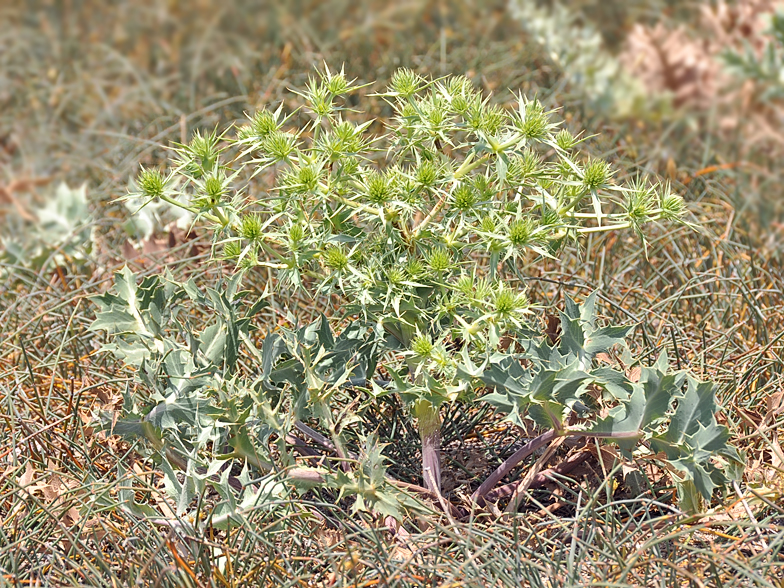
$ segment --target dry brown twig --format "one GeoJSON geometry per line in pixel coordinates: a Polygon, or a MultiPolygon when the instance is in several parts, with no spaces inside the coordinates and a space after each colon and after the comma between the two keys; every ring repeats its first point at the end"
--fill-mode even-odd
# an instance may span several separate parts
{"type": "MultiPolygon", "coordinates": [[[[23,219],[34,223],[37,219],[34,214],[27,209],[20,200],[16,197],[15,193],[32,193],[37,186],[42,186],[51,182],[51,177],[43,178],[21,178],[12,180],[5,186],[0,185],[0,203],[12,205],[23,219]]],[[[0,212],[3,212],[1,208],[0,212]]]]}

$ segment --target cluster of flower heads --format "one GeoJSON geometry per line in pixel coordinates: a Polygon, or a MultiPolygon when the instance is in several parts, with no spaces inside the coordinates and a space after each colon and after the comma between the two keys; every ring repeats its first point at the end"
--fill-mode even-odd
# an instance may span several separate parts
{"type": "Polygon", "coordinates": [[[523,295],[510,289],[503,276],[513,275],[522,257],[554,255],[563,244],[579,242],[580,235],[617,229],[639,230],[646,221],[679,220],[685,210],[682,199],[667,189],[640,180],[624,187],[614,182],[612,169],[604,160],[586,157],[579,149],[584,138],[562,127],[538,100],[518,95],[515,109],[503,109],[477,91],[466,77],[456,76],[432,81],[404,68],[396,73],[383,97],[395,111],[385,135],[371,136],[360,112],[347,110],[340,97],[359,88],[342,73],[325,70],[301,91],[311,123],[297,129],[282,109],[257,111],[237,131],[236,139],[197,133],[189,144],[176,147],[176,164],[168,175],[153,169],[142,170],[137,182],[139,194],[185,208],[212,224],[223,257],[242,270],[262,265],[278,270],[281,282],[322,293],[339,292],[359,314],[401,319],[419,335],[416,354],[431,357],[424,342],[439,338],[440,326],[460,325],[466,338],[485,328],[517,325],[528,307],[523,295]],[[274,174],[275,187],[259,196],[252,193],[246,179],[261,173],[274,174]],[[235,153],[232,161],[221,162],[225,149],[235,153]]]}

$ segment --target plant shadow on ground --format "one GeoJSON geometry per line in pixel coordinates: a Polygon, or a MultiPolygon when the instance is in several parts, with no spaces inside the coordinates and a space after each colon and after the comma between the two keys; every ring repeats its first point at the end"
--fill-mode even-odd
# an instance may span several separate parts
{"type": "MultiPolygon", "coordinates": [[[[331,1],[272,4],[262,1],[232,5],[204,0],[195,9],[177,4],[165,11],[158,2],[9,3],[0,10],[5,21],[0,58],[0,160],[8,185],[19,179],[18,205],[34,215],[51,179],[88,184],[96,244],[83,256],[50,250],[38,266],[3,262],[0,311],[0,572],[8,585],[74,585],[445,586],[569,586],[591,582],[618,585],[774,585],[782,577],[782,454],[778,439],[784,418],[781,384],[784,318],[781,234],[775,228],[777,204],[764,196],[781,192],[781,178],[762,160],[763,174],[729,167],[701,175],[699,171],[732,158],[733,145],[716,145],[711,128],[688,119],[669,123],[608,121],[580,104],[579,89],[559,85],[559,68],[507,15],[504,3],[414,1],[395,5],[331,1]],[[589,240],[581,254],[520,269],[531,301],[557,305],[566,293],[581,299],[598,287],[605,317],[621,325],[635,323],[634,345],[652,361],[665,349],[677,363],[721,384],[722,418],[745,453],[748,466],[743,482],[752,492],[726,497],[712,515],[690,522],[677,514],[671,489],[648,490],[646,476],[627,475],[597,451],[566,476],[554,475],[527,494],[521,516],[499,520],[485,513],[455,524],[431,503],[432,514],[408,521],[395,534],[367,515],[350,516],[333,497],[315,493],[249,513],[232,531],[192,532],[194,521],[163,521],[171,513],[160,476],[131,443],[93,428],[95,413],[121,411],[124,391],[133,390],[132,373],[98,350],[101,342],[88,330],[94,311],[86,297],[109,288],[112,273],[126,263],[143,274],[168,266],[175,276],[209,284],[222,269],[208,264],[210,245],[195,232],[166,236],[166,247],[145,253],[126,233],[127,208],[116,202],[140,163],[153,166],[167,156],[164,147],[198,129],[222,128],[258,105],[280,103],[288,87],[302,88],[314,66],[324,60],[377,83],[364,93],[376,92],[398,66],[407,65],[425,73],[464,73],[503,102],[509,88],[538,95],[549,107],[569,103],[575,127],[597,128],[603,135],[589,146],[631,177],[640,169],[667,175],[669,159],[676,162],[675,187],[695,206],[703,232],[664,228],[650,235],[647,251],[622,233],[589,240]],[[146,517],[143,506],[158,508],[160,519],[146,517]]],[[[474,484],[520,446],[522,431],[457,403],[444,414],[445,491],[458,504],[463,497],[449,490],[474,484]]],[[[418,435],[410,417],[391,396],[380,410],[366,410],[362,417],[386,445],[391,474],[407,482],[419,482],[418,435]]],[[[313,317],[312,302],[292,296],[262,314],[265,329],[286,322],[284,307],[297,309],[301,320],[313,317]]],[[[18,239],[31,225],[11,209],[7,227],[18,239]]],[[[590,447],[563,447],[548,463],[553,466],[590,447]]],[[[262,272],[249,278],[261,292],[269,276],[262,272]]],[[[207,512],[217,497],[205,492],[199,511],[207,512]]],[[[374,113],[381,121],[391,113],[379,99],[374,113]]],[[[525,475],[530,459],[506,481],[525,475]]]]}

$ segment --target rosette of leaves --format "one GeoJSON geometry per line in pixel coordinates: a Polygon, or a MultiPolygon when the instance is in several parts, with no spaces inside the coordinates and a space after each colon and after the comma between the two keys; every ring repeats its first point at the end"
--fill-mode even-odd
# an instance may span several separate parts
{"type": "Polygon", "coordinates": [[[523,426],[523,419],[530,419],[546,432],[528,442],[483,482],[473,495],[474,500],[481,500],[528,455],[559,437],[593,437],[617,444],[629,459],[637,457],[656,460],[671,473],[677,487],[682,508],[695,513],[718,487],[737,474],[742,458],[729,443],[729,429],[717,423],[716,384],[698,380],[684,371],[671,372],[667,355],[663,352],[653,366],[641,366],[638,381],[632,382],[622,367],[607,365],[614,348],[622,348],[629,363],[625,339],[631,327],[599,326],[596,318],[594,293],[580,306],[567,297],[564,311],[560,313],[561,334],[555,344],[547,337],[520,338],[516,341],[517,351],[502,353],[487,351],[481,365],[475,365],[467,355],[460,369],[466,377],[475,377],[494,391],[482,398],[493,405],[512,422],[523,426]],[[601,364],[596,360],[599,353],[606,359],[601,364]],[[598,417],[603,407],[608,415],[603,418],[598,417]]]}
{"type": "Polygon", "coordinates": [[[680,220],[684,201],[664,188],[641,181],[629,186],[615,184],[609,164],[580,153],[580,137],[561,127],[539,101],[518,95],[516,107],[509,110],[495,106],[462,76],[430,81],[407,69],[398,71],[382,96],[396,112],[385,134],[372,137],[360,110],[347,111],[342,98],[359,87],[342,73],[326,69],[300,91],[310,123],[298,129],[282,109],[257,111],[238,131],[236,139],[226,141],[232,160],[215,141],[210,157],[190,157],[188,149],[178,148],[175,166],[168,172],[143,169],[136,183],[141,197],[165,201],[193,212],[214,233],[216,249],[241,272],[263,265],[278,271],[277,285],[304,289],[319,300],[338,294],[346,303],[341,310],[383,338],[387,351],[382,360],[395,385],[388,388],[373,387],[374,394],[399,393],[417,419],[422,440],[423,482],[436,493],[440,489],[439,440],[441,405],[460,399],[471,401],[478,389],[477,380],[461,376],[462,356],[477,357],[497,349],[503,337],[525,332],[529,305],[524,293],[510,281],[522,259],[548,257],[586,234],[630,228],[642,235],[641,226],[650,221],[680,220]],[[276,179],[274,188],[259,195],[242,179],[272,172],[276,179]]]}
{"type": "MultiPolygon", "coordinates": [[[[194,498],[203,493],[208,485],[222,498],[212,513],[210,524],[220,526],[240,519],[244,511],[316,486],[331,489],[340,497],[355,497],[353,510],[367,510],[400,518],[400,508],[416,504],[387,482],[382,446],[373,434],[364,437],[358,457],[345,450],[340,430],[347,422],[336,422],[328,408],[329,398],[344,389],[351,373],[363,379],[374,371],[378,355],[377,338],[356,322],[335,336],[324,317],[297,330],[283,330],[265,337],[257,347],[250,320],[266,305],[266,298],[239,289],[241,275],[202,289],[191,280],[178,284],[170,275],[139,278],[126,268],[115,276],[115,289],[92,299],[99,308],[91,329],[105,331],[114,336],[105,349],[136,370],[143,393],[125,395],[122,416],[95,414],[97,423],[114,433],[146,442],[164,475],[166,490],[180,517],[192,514],[194,498]],[[302,442],[293,435],[303,432],[314,436],[354,465],[340,469],[297,466],[290,450],[302,442]],[[330,434],[330,441],[319,436],[302,422],[315,417],[330,434]],[[243,348],[246,358],[257,360],[252,370],[239,369],[243,348]],[[235,461],[243,466],[239,475],[231,475],[235,461]],[[197,310],[203,319],[194,322],[193,310],[197,310]]],[[[138,514],[156,517],[155,511],[135,502],[132,493],[121,497],[122,507],[138,514]]]]}
{"type": "MultiPolygon", "coordinates": [[[[383,349],[379,335],[356,321],[336,335],[323,316],[305,327],[272,333],[257,343],[251,332],[252,317],[265,306],[265,299],[238,290],[240,274],[212,288],[199,289],[194,282],[176,283],[170,276],[139,279],[126,268],[115,277],[115,290],[93,298],[99,308],[92,329],[109,331],[115,338],[105,347],[136,370],[146,394],[126,394],[122,417],[95,415],[114,433],[147,440],[165,476],[166,488],[180,515],[189,514],[193,499],[209,485],[223,498],[214,511],[211,524],[221,526],[239,518],[244,510],[313,486],[334,490],[339,497],[355,497],[353,509],[400,517],[403,509],[416,507],[387,476],[380,445],[372,433],[365,438],[358,457],[346,450],[342,431],[355,420],[349,415],[334,416],[330,400],[357,381],[364,382],[374,373],[383,349]],[[302,450],[302,432],[334,452],[350,467],[298,467],[291,453],[292,447],[302,450]],[[302,422],[315,417],[330,436],[323,438],[302,422]],[[256,362],[252,370],[240,370],[241,347],[256,362]],[[196,328],[191,318],[194,307],[205,317],[196,328]],[[244,464],[239,476],[230,475],[232,461],[244,464]]],[[[493,390],[481,397],[518,425],[529,419],[547,431],[527,443],[481,483],[472,497],[480,504],[493,493],[493,488],[528,455],[560,437],[592,437],[618,444],[629,458],[657,459],[674,476],[683,509],[694,511],[737,470],[742,459],[728,443],[728,429],[716,422],[715,386],[671,369],[664,353],[652,367],[642,367],[638,381],[631,382],[622,366],[609,366],[607,360],[619,346],[628,354],[624,341],[630,327],[601,326],[596,319],[594,293],[580,306],[567,297],[558,340],[518,332],[513,346],[470,353],[467,345],[460,351],[454,379],[493,390]]],[[[436,377],[426,377],[419,391],[395,372],[389,390],[374,384],[377,394],[396,392],[414,402],[441,385],[436,377]]],[[[136,513],[157,516],[127,495],[122,506],[136,513]]],[[[412,345],[418,355],[433,354],[433,345],[419,336],[412,345]]]]}

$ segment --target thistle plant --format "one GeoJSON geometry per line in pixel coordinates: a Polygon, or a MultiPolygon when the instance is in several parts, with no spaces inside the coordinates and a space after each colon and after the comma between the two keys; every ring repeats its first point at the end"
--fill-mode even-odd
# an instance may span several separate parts
{"type": "Polygon", "coordinates": [[[595,110],[611,116],[623,118],[632,115],[645,118],[668,109],[666,97],[648,92],[642,83],[627,71],[621,61],[606,48],[601,32],[569,4],[557,1],[545,4],[523,0],[510,0],[508,7],[511,16],[518,21],[525,32],[536,42],[561,70],[564,77],[595,110]]]}
{"type": "MultiPolygon", "coordinates": [[[[51,265],[58,266],[69,263],[75,263],[83,268],[89,261],[95,245],[95,237],[93,229],[94,220],[89,209],[86,189],[86,185],[72,189],[62,182],[43,206],[33,211],[37,221],[34,227],[25,224],[25,218],[7,218],[5,225],[0,233],[0,264],[11,264],[32,267],[39,271],[51,265]]],[[[0,268],[0,276],[6,280],[10,275],[6,268],[0,268]]]]}
{"type": "Polygon", "coordinates": [[[725,50],[722,55],[723,59],[732,73],[745,80],[751,80],[759,86],[758,93],[763,101],[768,100],[780,99],[784,91],[784,12],[779,12],[770,16],[770,28],[768,42],[758,56],[750,46],[745,47],[745,51],[729,49],[725,50]]]}
{"type": "MultiPolygon", "coordinates": [[[[498,351],[502,339],[530,332],[528,317],[534,310],[518,283],[520,261],[555,257],[561,246],[578,245],[584,235],[631,228],[641,235],[644,223],[681,220],[683,201],[665,187],[640,180],[628,186],[616,183],[610,165],[580,152],[581,136],[565,130],[539,100],[519,95],[511,111],[496,106],[461,75],[431,81],[406,68],[397,71],[383,97],[396,112],[384,135],[371,136],[361,112],[347,110],[343,97],[359,88],[355,81],[325,67],[300,93],[310,123],[298,129],[280,108],[253,113],[232,138],[196,135],[190,145],[178,146],[172,171],[141,170],[136,197],[160,199],[194,213],[214,235],[216,256],[228,261],[241,273],[262,265],[277,270],[277,285],[305,290],[318,301],[336,294],[345,302],[340,311],[370,329],[385,344],[384,368],[391,377],[390,386],[379,386],[368,373],[366,385],[374,395],[398,393],[416,418],[422,443],[423,482],[432,492],[440,492],[440,411],[443,404],[460,400],[471,401],[484,386],[475,367],[498,351]],[[273,173],[275,186],[258,195],[239,179],[273,173]],[[221,144],[237,156],[225,164],[221,144]]],[[[581,358],[587,371],[591,360],[581,358]]]]}

